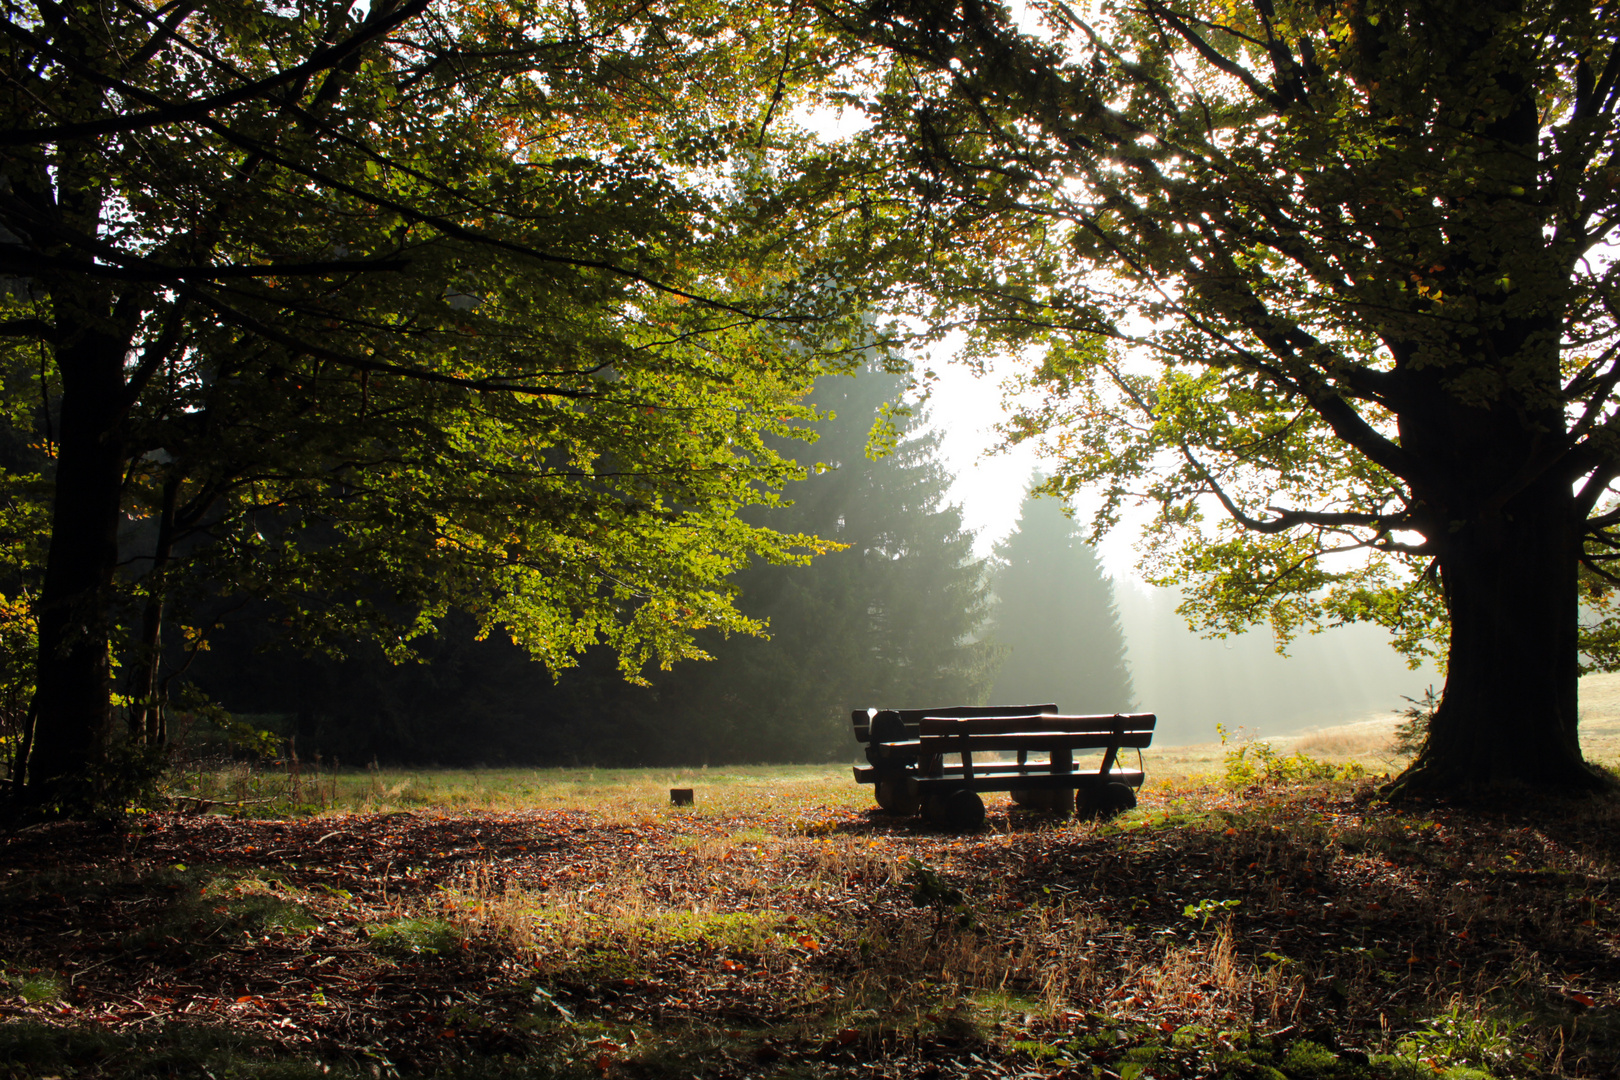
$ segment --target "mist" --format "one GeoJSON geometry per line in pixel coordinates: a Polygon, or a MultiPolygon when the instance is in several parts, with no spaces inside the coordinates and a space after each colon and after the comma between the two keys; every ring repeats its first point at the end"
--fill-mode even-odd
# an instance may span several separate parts
{"type": "Polygon", "coordinates": [[[1179,600],[1175,591],[1114,579],[1114,600],[1126,642],[1127,658],[1139,708],[1158,715],[1157,745],[1174,745],[1215,741],[1217,723],[1249,735],[1268,736],[1374,719],[1389,719],[1407,703],[1402,697],[1421,697],[1426,686],[1440,687],[1444,679],[1431,663],[1413,671],[1390,646],[1388,633],[1371,625],[1344,626],[1294,638],[1285,656],[1277,654],[1272,634],[1265,628],[1221,640],[1201,638],[1174,610],[1179,600]]]}

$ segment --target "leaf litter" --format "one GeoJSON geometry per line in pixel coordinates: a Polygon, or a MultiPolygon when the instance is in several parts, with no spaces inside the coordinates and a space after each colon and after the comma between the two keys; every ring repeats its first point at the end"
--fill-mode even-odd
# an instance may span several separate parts
{"type": "MultiPolygon", "coordinates": [[[[960,838],[880,815],[799,803],[706,816],[652,808],[638,815],[559,810],[498,813],[410,812],[277,820],[156,812],[124,836],[69,822],[31,828],[0,841],[0,1029],[104,1032],[131,1047],[185,1026],[253,1038],[253,1055],[373,1074],[434,1075],[457,1064],[501,1062],[514,1075],[737,1077],[807,1075],[951,1077],[1412,1076],[1620,1075],[1620,929],[1614,860],[1620,817],[1612,803],[1570,804],[1540,816],[1392,809],[1345,785],[1228,791],[1216,787],[1148,792],[1139,810],[1111,825],[1071,823],[997,806],[984,833],[960,838]]],[[[110,1052],[84,1059],[75,1075],[121,1075],[130,1058],[110,1052]]]]}

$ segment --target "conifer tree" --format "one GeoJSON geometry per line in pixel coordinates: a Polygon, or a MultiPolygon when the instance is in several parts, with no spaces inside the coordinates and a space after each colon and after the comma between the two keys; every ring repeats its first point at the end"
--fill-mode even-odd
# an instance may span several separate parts
{"type": "Polygon", "coordinates": [[[998,703],[1055,702],[1066,713],[1107,713],[1130,710],[1135,700],[1111,581],[1104,576],[1094,553],[1056,500],[1031,495],[1025,498],[1016,530],[995,549],[999,564],[995,577],[994,640],[1008,649],[991,697],[998,703]]]}
{"type": "Polygon", "coordinates": [[[689,665],[656,682],[657,697],[682,709],[691,741],[716,760],[807,760],[841,756],[849,749],[848,711],[854,707],[981,703],[993,678],[996,650],[977,639],[989,609],[985,560],[976,559],[958,507],[944,502],[950,480],[937,456],[939,439],[916,417],[895,417],[896,447],[886,456],[869,457],[867,443],[880,410],[900,397],[903,377],[871,367],[856,377],[832,376],[820,380],[811,401],[829,416],[816,442],[795,454],[813,473],[784,491],[794,505],[760,514],[774,528],[821,536],[849,546],[815,558],[808,568],[756,563],[735,577],[741,611],[769,622],[770,640],[737,636],[713,643],[714,664],[689,665]]]}

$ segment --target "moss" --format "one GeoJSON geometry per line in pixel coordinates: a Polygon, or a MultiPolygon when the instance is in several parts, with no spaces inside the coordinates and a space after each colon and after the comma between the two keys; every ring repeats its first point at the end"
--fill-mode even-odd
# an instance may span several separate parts
{"type": "Polygon", "coordinates": [[[455,928],[443,920],[427,918],[404,918],[367,928],[371,947],[381,954],[396,959],[417,958],[440,955],[454,949],[461,941],[455,928]]]}

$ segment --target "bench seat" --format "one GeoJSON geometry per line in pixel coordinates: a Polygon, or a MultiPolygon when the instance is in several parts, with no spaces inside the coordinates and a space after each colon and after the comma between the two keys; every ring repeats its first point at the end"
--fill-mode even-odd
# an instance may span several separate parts
{"type": "MultiPolygon", "coordinates": [[[[1019,764],[1007,762],[974,766],[973,781],[985,780],[998,783],[1016,779],[1018,787],[1073,787],[1080,782],[1116,782],[1139,788],[1146,775],[1142,770],[1115,768],[1105,775],[1090,770],[1054,773],[1047,762],[1019,764]]],[[[948,784],[954,780],[967,780],[961,765],[942,766],[940,773],[913,777],[918,787],[948,784]]],[[[855,767],[857,783],[870,784],[877,782],[879,771],[876,767],[855,767]]],[[[1008,790],[1006,784],[999,786],[981,787],[977,790],[1008,790]]]]}

